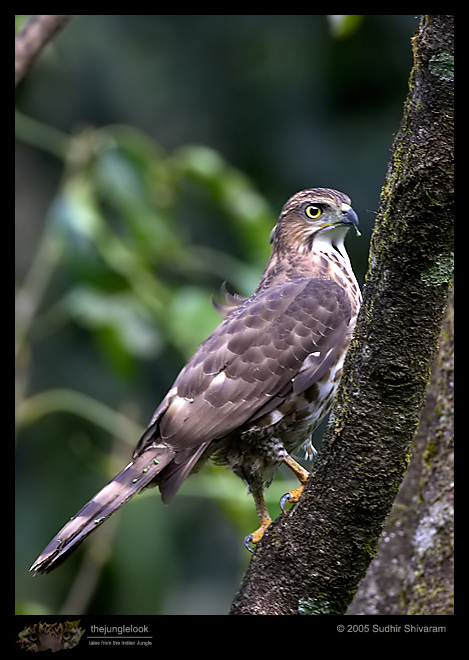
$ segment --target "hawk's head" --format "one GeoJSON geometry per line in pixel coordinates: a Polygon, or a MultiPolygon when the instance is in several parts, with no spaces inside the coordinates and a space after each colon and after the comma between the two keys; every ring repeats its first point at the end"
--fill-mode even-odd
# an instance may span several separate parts
{"type": "Polygon", "coordinates": [[[282,210],[277,224],[272,231],[270,240],[279,251],[285,251],[310,252],[314,249],[334,248],[340,250],[348,230],[353,225],[358,230],[358,218],[355,212],[351,207],[351,199],[343,193],[330,189],[315,188],[301,191],[288,200],[282,210]]]}

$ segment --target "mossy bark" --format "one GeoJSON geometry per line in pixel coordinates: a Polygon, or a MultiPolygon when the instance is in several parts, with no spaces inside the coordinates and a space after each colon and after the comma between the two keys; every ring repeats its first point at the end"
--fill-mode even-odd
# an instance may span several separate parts
{"type": "Polygon", "coordinates": [[[303,495],[288,517],[276,521],[268,530],[252,560],[230,612],[234,614],[345,614],[377,550],[379,538],[409,464],[412,442],[420,418],[447,301],[452,272],[453,228],[452,210],[453,130],[453,16],[424,16],[413,40],[414,63],[402,122],[393,147],[393,155],[383,188],[370,253],[370,265],[364,290],[363,305],[347,360],[334,414],[334,418],[303,495]]]}
{"type": "Polygon", "coordinates": [[[454,613],[453,548],[453,493],[454,393],[454,364],[453,295],[450,299],[440,334],[437,353],[418,430],[413,442],[411,462],[379,542],[378,554],[371,564],[347,613],[351,615],[398,615],[402,614],[439,615],[450,615],[454,613]]]}

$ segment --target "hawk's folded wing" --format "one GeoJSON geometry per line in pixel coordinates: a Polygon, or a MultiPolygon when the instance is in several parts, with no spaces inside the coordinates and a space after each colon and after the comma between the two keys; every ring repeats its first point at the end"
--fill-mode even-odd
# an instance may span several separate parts
{"type": "Polygon", "coordinates": [[[142,438],[133,456],[137,456],[154,441],[164,442],[177,452],[187,450],[223,437],[247,422],[271,410],[292,391],[299,394],[317,381],[332,364],[343,347],[351,315],[351,305],[346,291],[332,280],[312,279],[299,279],[273,286],[249,298],[232,312],[201,345],[180,373],[168,395],[157,410],[147,431],[142,438]]]}

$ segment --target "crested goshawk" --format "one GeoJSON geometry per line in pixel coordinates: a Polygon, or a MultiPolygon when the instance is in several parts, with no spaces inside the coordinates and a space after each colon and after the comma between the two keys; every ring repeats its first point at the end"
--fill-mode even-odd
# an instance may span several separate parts
{"type": "Polygon", "coordinates": [[[290,455],[302,446],[312,455],[311,434],[331,408],[358,313],[361,295],[343,242],[350,226],[358,227],[358,219],[347,196],[334,190],[317,188],[299,192],[286,203],[271,234],[272,252],[265,271],[254,293],[248,298],[227,294],[224,303],[213,304],[226,317],[197,350],[178,375],[173,385],[155,412],[147,429],[138,443],[131,462],[66,524],[34,563],[31,570],[44,573],[55,567],[84,539],[129,499],[145,487],[158,485],[164,502],[169,502],[186,478],[210,457],[230,469],[245,481],[254,498],[260,525],[256,531],[246,537],[245,545],[258,543],[271,521],[262,492],[281,463],[286,464],[299,479],[300,486],[282,498],[282,509],[286,501],[297,502],[309,474],[290,455]]]}

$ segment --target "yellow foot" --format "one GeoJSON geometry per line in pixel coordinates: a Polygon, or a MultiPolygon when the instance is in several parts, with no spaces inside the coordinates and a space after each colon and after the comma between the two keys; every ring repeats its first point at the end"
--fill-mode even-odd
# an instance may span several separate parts
{"type": "Polygon", "coordinates": [[[281,498],[280,502],[280,506],[284,514],[287,515],[289,510],[284,509],[287,501],[292,504],[295,504],[299,500],[304,488],[304,484],[295,489],[287,493],[281,498]]]}
{"type": "Polygon", "coordinates": [[[255,545],[261,540],[267,528],[272,522],[269,515],[268,519],[264,518],[260,527],[255,531],[244,538],[244,545],[252,554],[254,551],[249,544],[251,543],[255,545]]]}
{"type": "Polygon", "coordinates": [[[251,490],[255,503],[260,525],[258,529],[244,538],[244,545],[250,552],[254,552],[254,551],[249,544],[251,543],[255,545],[261,540],[267,528],[271,523],[272,521],[263,496],[263,487],[262,483],[255,483],[251,485],[251,490]]]}
{"type": "Polygon", "coordinates": [[[300,482],[300,486],[286,494],[280,499],[280,506],[284,514],[289,513],[285,509],[285,505],[287,501],[294,505],[299,500],[309,475],[308,471],[306,470],[294,460],[291,456],[288,455],[284,460],[285,465],[291,469],[299,480],[300,482]]]}
{"type": "Polygon", "coordinates": [[[244,539],[244,545],[252,554],[254,551],[249,544],[251,543],[255,545],[261,540],[263,536],[268,525],[256,529],[256,531],[248,535],[244,539]]]}

